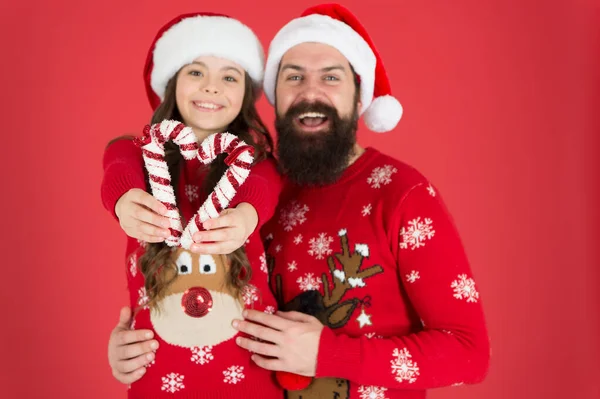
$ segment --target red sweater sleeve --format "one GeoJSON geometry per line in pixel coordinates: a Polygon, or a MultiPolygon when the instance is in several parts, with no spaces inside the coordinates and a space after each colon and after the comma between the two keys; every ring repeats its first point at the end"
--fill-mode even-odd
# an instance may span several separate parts
{"type": "Polygon", "coordinates": [[[269,158],[260,162],[253,166],[244,184],[240,186],[237,193],[228,207],[232,208],[243,202],[249,203],[256,209],[258,216],[258,224],[255,231],[259,231],[262,225],[273,216],[282,188],[282,179],[276,168],[276,160],[269,158]]]}
{"type": "Polygon", "coordinates": [[[101,186],[101,196],[104,207],[116,218],[115,209],[116,203],[122,195],[131,189],[136,188],[145,190],[146,186],[144,178],[142,155],[141,148],[137,147],[131,139],[123,139],[110,144],[105,151],[103,159],[103,164],[104,174],[101,186]]]}
{"type": "Polygon", "coordinates": [[[331,377],[344,378],[361,385],[376,385],[393,389],[427,389],[455,384],[480,382],[486,375],[489,363],[489,342],[481,302],[468,261],[456,228],[439,195],[430,184],[419,184],[411,189],[401,202],[392,227],[392,251],[397,254],[398,276],[410,302],[421,319],[423,326],[422,330],[408,335],[373,339],[336,334],[326,327],[321,335],[317,365],[317,377],[331,377]]]}

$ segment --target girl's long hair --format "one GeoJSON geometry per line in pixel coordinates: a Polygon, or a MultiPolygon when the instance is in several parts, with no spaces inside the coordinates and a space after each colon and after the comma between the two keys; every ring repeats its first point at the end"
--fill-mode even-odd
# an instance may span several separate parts
{"type": "MultiPolygon", "coordinates": [[[[255,107],[256,96],[250,76],[245,72],[245,88],[243,102],[240,112],[228,127],[227,131],[235,135],[248,144],[254,147],[255,163],[272,156],[273,142],[255,107]]],[[[172,257],[172,248],[164,243],[147,243],[145,252],[140,258],[140,269],[145,278],[145,288],[149,299],[148,306],[154,306],[165,295],[165,291],[177,275],[177,268],[172,257]]],[[[239,296],[253,274],[243,246],[227,256],[230,267],[226,282],[239,296]]],[[[155,111],[151,120],[151,124],[159,123],[167,119],[183,122],[182,118],[176,104],[176,85],[178,72],[167,84],[164,100],[155,111]]],[[[179,203],[178,187],[184,160],[177,145],[168,141],[165,145],[165,158],[169,169],[177,203],[179,203]]],[[[207,168],[202,187],[205,196],[212,192],[215,186],[227,168],[224,160],[227,155],[221,154],[207,168]]],[[[147,191],[151,193],[147,170],[145,174],[147,191]]],[[[131,139],[133,136],[123,136],[111,141],[109,145],[119,139],[131,139]]],[[[188,223],[182,217],[183,227],[188,223]]]]}

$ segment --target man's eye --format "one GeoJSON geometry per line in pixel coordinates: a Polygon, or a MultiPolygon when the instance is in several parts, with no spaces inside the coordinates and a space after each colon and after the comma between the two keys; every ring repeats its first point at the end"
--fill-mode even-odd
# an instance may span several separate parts
{"type": "Polygon", "coordinates": [[[292,75],[288,77],[287,80],[290,80],[297,81],[302,79],[302,77],[298,75],[292,75]]]}
{"type": "Polygon", "coordinates": [[[325,80],[332,81],[337,81],[339,80],[338,77],[330,75],[329,75],[325,77],[325,80]]]}

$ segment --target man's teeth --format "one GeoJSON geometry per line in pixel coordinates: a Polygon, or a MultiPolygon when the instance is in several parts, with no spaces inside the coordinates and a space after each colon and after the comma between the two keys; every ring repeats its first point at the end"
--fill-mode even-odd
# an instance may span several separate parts
{"type": "Polygon", "coordinates": [[[217,109],[220,107],[216,105],[211,103],[200,103],[196,102],[195,104],[199,107],[201,108],[210,109],[217,109]]]}
{"type": "Polygon", "coordinates": [[[299,116],[299,119],[310,118],[324,118],[327,116],[323,114],[315,112],[306,112],[308,113],[304,113],[299,116]]]}

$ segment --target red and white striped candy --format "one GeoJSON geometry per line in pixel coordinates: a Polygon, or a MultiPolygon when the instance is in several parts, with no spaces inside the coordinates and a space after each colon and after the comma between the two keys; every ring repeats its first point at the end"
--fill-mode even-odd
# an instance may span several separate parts
{"type": "Polygon", "coordinates": [[[184,249],[189,249],[193,242],[192,238],[193,234],[202,228],[202,223],[210,218],[217,218],[221,211],[227,207],[241,185],[248,177],[253,160],[254,149],[232,134],[228,133],[216,133],[206,138],[199,147],[192,129],[180,122],[167,120],[146,129],[142,138],[137,141],[142,148],[144,161],[150,177],[150,183],[152,194],[168,208],[167,216],[171,222],[171,236],[165,242],[171,247],[181,245],[184,249]],[[164,143],[172,139],[179,147],[184,159],[190,160],[197,156],[203,164],[209,164],[219,155],[225,153],[229,154],[225,161],[229,167],[205,202],[183,230],[180,215],[176,205],[174,190],[171,184],[171,179],[165,159],[164,143]]]}

